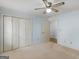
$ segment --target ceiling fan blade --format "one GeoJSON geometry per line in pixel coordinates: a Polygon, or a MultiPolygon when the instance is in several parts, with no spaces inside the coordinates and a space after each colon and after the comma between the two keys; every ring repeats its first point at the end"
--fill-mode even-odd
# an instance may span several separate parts
{"type": "Polygon", "coordinates": [[[43,0],[43,2],[49,2],[47,0],[43,0]]]}
{"type": "Polygon", "coordinates": [[[41,8],[36,8],[33,10],[36,10],[45,9],[45,7],[41,8]]]}
{"type": "Polygon", "coordinates": [[[65,2],[59,2],[61,3],[54,4],[53,7],[57,7],[61,6],[65,4],[65,2]]]}
{"type": "Polygon", "coordinates": [[[54,8],[50,8],[52,9],[52,11],[56,12],[60,12],[56,9],[54,8]]]}
{"type": "Polygon", "coordinates": [[[47,0],[43,0],[44,3],[47,8],[49,5],[48,1],[47,0]]]}

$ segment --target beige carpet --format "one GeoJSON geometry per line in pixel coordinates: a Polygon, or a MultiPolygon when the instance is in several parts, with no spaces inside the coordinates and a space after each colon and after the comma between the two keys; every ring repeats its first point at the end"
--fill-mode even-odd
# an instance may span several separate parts
{"type": "Polygon", "coordinates": [[[33,46],[25,48],[19,49],[12,51],[1,54],[3,56],[9,56],[10,58],[11,59],[79,59],[79,52],[71,49],[65,48],[59,45],[51,43],[44,43],[46,44],[36,45],[38,46],[33,46]]]}

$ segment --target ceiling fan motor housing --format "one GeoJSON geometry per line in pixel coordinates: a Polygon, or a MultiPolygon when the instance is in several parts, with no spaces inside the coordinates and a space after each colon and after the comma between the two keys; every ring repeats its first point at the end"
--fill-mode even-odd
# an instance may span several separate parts
{"type": "Polygon", "coordinates": [[[50,2],[48,2],[49,7],[48,5],[49,8],[52,7],[52,3],[50,2]]]}

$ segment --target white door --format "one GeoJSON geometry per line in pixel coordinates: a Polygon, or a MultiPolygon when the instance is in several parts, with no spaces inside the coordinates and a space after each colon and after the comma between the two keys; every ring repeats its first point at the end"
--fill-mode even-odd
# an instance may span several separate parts
{"type": "Polygon", "coordinates": [[[49,35],[50,25],[48,20],[47,20],[43,22],[42,23],[42,39],[43,41],[41,42],[48,42],[49,38],[49,35]]]}
{"type": "Polygon", "coordinates": [[[42,34],[41,30],[42,26],[41,28],[41,22],[43,22],[39,19],[35,19],[34,21],[33,19],[33,40],[32,38],[33,44],[37,45],[35,44],[40,44],[42,42],[39,42],[43,39],[42,38],[41,32],[42,34]]]}
{"type": "Polygon", "coordinates": [[[4,16],[4,51],[7,51],[12,49],[12,18],[7,16],[4,16]]]}
{"type": "Polygon", "coordinates": [[[47,20],[41,19],[37,19],[33,20],[33,44],[38,44],[43,43],[48,41],[49,35],[49,22],[47,20]]]}
{"type": "Polygon", "coordinates": [[[13,27],[12,32],[12,49],[16,49],[19,48],[19,18],[13,17],[12,18],[12,29],[13,27]]]}
{"type": "Polygon", "coordinates": [[[3,51],[3,16],[0,15],[0,53],[4,52],[3,51]]]}

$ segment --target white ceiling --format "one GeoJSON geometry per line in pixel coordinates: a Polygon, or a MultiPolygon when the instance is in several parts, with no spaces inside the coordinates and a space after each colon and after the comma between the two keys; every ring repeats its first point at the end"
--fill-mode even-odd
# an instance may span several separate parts
{"type": "Polygon", "coordinates": [[[1,6],[5,8],[11,9],[24,12],[27,12],[34,9],[36,7],[41,7],[42,3],[42,1],[40,0],[0,0],[0,6],[1,6]],[[41,2],[41,3],[40,4],[40,2],[41,2]]]}
{"type": "Polygon", "coordinates": [[[62,9],[63,12],[69,12],[77,10],[79,10],[79,0],[56,0],[59,1],[64,1],[65,3],[65,4],[62,9]]]}
{"type": "MultiPolygon", "coordinates": [[[[39,7],[43,7],[44,5],[42,1],[43,0],[0,0],[0,7],[2,7],[6,9],[16,10],[17,11],[25,13],[31,13],[35,12],[34,9],[35,8],[39,7]]],[[[65,3],[65,5],[57,9],[61,10],[59,11],[67,12],[75,10],[79,10],[79,0],[53,0],[49,0],[47,1],[52,1],[53,2],[54,1],[56,3],[57,2],[64,1],[65,3]]],[[[40,13],[39,14],[43,12],[43,10],[38,10],[40,11],[36,11],[36,13],[40,13]]]]}

